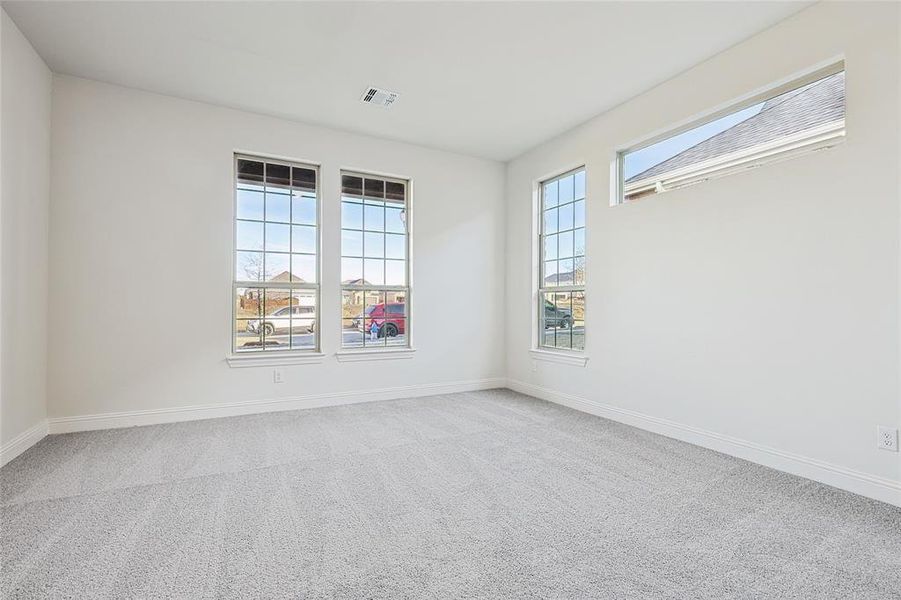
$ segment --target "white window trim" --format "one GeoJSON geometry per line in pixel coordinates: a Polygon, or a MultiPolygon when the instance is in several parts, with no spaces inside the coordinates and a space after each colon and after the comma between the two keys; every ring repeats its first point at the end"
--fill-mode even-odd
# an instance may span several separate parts
{"type": "Polygon", "coordinates": [[[553,350],[545,349],[531,349],[530,352],[532,359],[542,361],[554,363],[571,365],[581,367],[586,367],[589,357],[582,352],[578,351],[553,350]]]}
{"type": "MultiPolygon", "coordinates": [[[[387,354],[386,359],[403,358],[411,358],[415,350],[413,343],[414,329],[412,325],[413,309],[413,239],[414,219],[413,215],[414,181],[412,177],[350,167],[340,167],[338,183],[339,221],[338,227],[339,239],[343,228],[341,218],[343,188],[342,179],[346,175],[405,183],[406,239],[406,286],[363,286],[339,284],[339,292],[342,298],[345,290],[371,291],[402,290],[406,293],[405,301],[406,307],[405,346],[386,346],[382,347],[366,346],[360,348],[344,347],[343,328],[343,316],[339,322],[336,358],[341,362],[350,362],[380,359],[368,357],[378,354],[387,354]]],[[[339,245],[339,260],[344,257],[339,245]]],[[[339,281],[341,280],[340,265],[339,261],[339,281]]]]}
{"type": "Polygon", "coordinates": [[[664,179],[650,177],[625,186],[623,168],[625,155],[742,110],[759,103],[845,70],[845,58],[840,55],[817,64],[743,96],[723,103],[713,109],[704,112],[640,139],[616,148],[611,163],[611,207],[635,202],[624,199],[625,193],[655,189],[660,193],[685,187],[709,180],[836,146],[843,141],[845,134],[845,120],[831,122],[764,145],[755,147],[685,167],[667,175],[664,179]]]}
{"type": "Polygon", "coordinates": [[[405,359],[409,359],[413,358],[416,351],[415,348],[393,348],[389,347],[384,349],[379,348],[375,349],[363,349],[359,350],[349,349],[343,350],[335,353],[336,359],[340,362],[357,362],[386,360],[405,359]]]}
{"type": "Polygon", "coordinates": [[[260,367],[321,364],[327,355],[319,352],[302,350],[288,352],[282,351],[277,355],[275,350],[268,353],[261,351],[256,351],[245,354],[230,355],[226,359],[229,366],[234,368],[260,367]]]}
{"type": "Polygon", "coordinates": [[[555,170],[532,181],[532,233],[531,237],[532,251],[532,277],[531,344],[529,350],[533,353],[540,353],[542,357],[549,355],[574,358],[575,365],[581,356],[587,363],[587,323],[585,337],[586,337],[585,348],[578,350],[541,346],[542,327],[539,310],[543,309],[542,286],[542,272],[543,250],[541,246],[543,237],[542,228],[542,184],[580,170],[585,170],[585,218],[586,246],[584,260],[586,275],[586,283],[581,286],[556,286],[562,292],[575,290],[584,292],[587,301],[588,241],[589,197],[589,183],[587,161],[581,160],[563,169],[555,170]]]}
{"type": "MultiPolygon", "coordinates": [[[[760,146],[728,154],[706,161],[687,166],[669,173],[663,178],[652,177],[622,185],[622,191],[619,196],[619,203],[630,203],[624,198],[626,194],[656,189],[657,194],[690,186],[695,184],[820,150],[833,147],[842,141],[845,135],[845,120],[828,123],[760,146]]],[[[622,162],[625,153],[619,153],[618,161],[622,162]]]]}
{"type": "Polygon", "coordinates": [[[229,290],[231,306],[229,313],[227,363],[232,367],[275,366],[321,363],[325,355],[321,353],[321,290],[322,268],[322,237],[321,164],[317,162],[243,150],[235,149],[232,153],[232,222],[231,269],[229,290]],[[314,289],[316,300],[315,323],[316,323],[315,344],[314,348],[290,350],[250,350],[243,352],[238,352],[235,345],[235,296],[237,288],[241,287],[236,279],[237,239],[237,203],[238,199],[237,180],[237,159],[243,159],[302,167],[314,170],[316,174],[316,284],[286,284],[275,282],[257,282],[243,287],[306,289],[314,289]]]}

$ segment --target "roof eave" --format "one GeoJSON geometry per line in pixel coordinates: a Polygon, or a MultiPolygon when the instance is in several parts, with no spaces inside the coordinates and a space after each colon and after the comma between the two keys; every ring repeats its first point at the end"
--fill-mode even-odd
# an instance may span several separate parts
{"type": "Polygon", "coordinates": [[[840,119],[767,143],[720,156],[712,159],[632,182],[626,182],[623,187],[624,197],[650,191],[660,192],[687,186],[705,180],[805,153],[833,146],[841,141],[845,134],[845,120],[840,119]]]}

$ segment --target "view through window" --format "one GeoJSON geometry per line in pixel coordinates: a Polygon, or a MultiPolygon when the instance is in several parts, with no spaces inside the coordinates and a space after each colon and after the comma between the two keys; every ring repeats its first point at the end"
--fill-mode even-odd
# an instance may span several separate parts
{"type": "Polygon", "coordinates": [[[318,242],[317,167],[246,156],[235,156],[235,213],[235,254],[233,332],[233,350],[238,353],[271,351],[314,350],[318,348],[317,308],[319,293],[317,266],[318,242]]]}
{"type": "Polygon", "coordinates": [[[542,183],[540,187],[540,221],[539,246],[541,255],[538,297],[539,346],[556,349],[584,350],[585,344],[585,169],[581,168],[542,183]]]}
{"type": "Polygon", "coordinates": [[[761,100],[752,105],[651,144],[621,153],[619,157],[621,202],[633,201],[644,197],[679,188],[790,156],[806,150],[827,147],[834,144],[845,134],[845,75],[842,64],[828,69],[825,76],[761,100]]]}
{"type": "Polygon", "coordinates": [[[377,348],[409,346],[408,195],[408,181],[354,173],[342,173],[341,219],[342,342],[342,348],[377,348]]]}

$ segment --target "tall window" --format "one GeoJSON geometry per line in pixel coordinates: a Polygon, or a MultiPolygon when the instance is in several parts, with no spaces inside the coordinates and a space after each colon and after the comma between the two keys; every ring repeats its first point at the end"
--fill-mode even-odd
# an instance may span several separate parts
{"type": "Polygon", "coordinates": [[[342,176],[342,348],[380,348],[400,346],[409,346],[409,274],[408,181],[346,172],[342,176]]]}
{"type": "Polygon", "coordinates": [[[317,187],[318,171],[315,166],[235,155],[235,249],[233,350],[237,353],[256,352],[276,352],[318,349],[318,225],[317,187]]]}
{"type": "Polygon", "coordinates": [[[585,168],[580,168],[540,184],[540,220],[539,245],[541,257],[538,291],[538,346],[553,349],[584,350],[585,338],[584,308],[585,302],[585,168]]]}
{"type": "Polygon", "coordinates": [[[681,129],[657,138],[653,142],[618,153],[619,183],[619,203],[628,202],[691,185],[799,154],[829,147],[838,143],[845,135],[845,80],[844,65],[839,63],[818,71],[809,76],[737,105],[715,118],[706,120],[687,130],[681,129]]]}

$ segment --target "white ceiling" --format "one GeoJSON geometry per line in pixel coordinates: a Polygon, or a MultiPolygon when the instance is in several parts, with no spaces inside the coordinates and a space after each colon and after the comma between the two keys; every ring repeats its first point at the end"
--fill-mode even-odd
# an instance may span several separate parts
{"type": "Polygon", "coordinates": [[[504,161],[630,98],[800,10],[810,2],[735,2],[644,2],[356,3],[330,2],[3,2],[6,10],[53,71],[226,106],[504,161]],[[389,109],[361,104],[360,95],[369,84],[400,92],[400,99],[389,109]]]}

